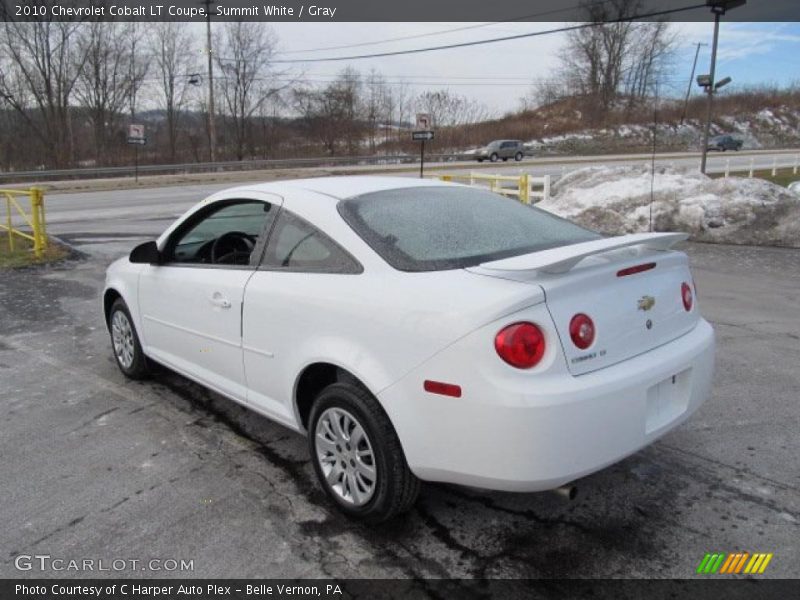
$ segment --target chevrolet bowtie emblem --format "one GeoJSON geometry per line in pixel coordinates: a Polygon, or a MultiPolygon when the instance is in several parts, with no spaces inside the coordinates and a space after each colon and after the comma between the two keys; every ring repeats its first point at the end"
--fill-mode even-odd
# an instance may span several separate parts
{"type": "Polygon", "coordinates": [[[638,300],[637,306],[639,310],[648,311],[654,306],[656,301],[654,297],[645,295],[638,300]]]}

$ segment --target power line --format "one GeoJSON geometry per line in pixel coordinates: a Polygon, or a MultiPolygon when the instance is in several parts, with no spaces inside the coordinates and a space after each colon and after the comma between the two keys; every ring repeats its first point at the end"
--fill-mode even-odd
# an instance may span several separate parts
{"type": "MultiPolygon", "coordinates": [[[[505,20],[485,23],[454,28],[419,34],[398,37],[375,41],[352,44],[277,52],[276,54],[283,55],[345,49],[378,45],[400,41],[423,38],[481,28],[506,23],[510,23],[528,20],[533,18],[542,17],[583,8],[585,5],[579,4],[573,6],[550,10],[505,20]]],[[[588,4],[589,7],[598,6],[613,1],[611,0],[601,0],[588,4]]]]}
{"type": "Polygon", "coordinates": [[[277,59],[271,61],[274,63],[304,63],[327,62],[376,58],[405,55],[489,44],[578,30],[605,24],[627,22],[654,17],[658,17],[681,12],[705,8],[706,4],[695,4],[686,7],[657,11],[626,18],[615,19],[607,21],[585,23],[537,32],[531,32],[502,37],[421,48],[378,53],[335,57],[328,57],[304,59],[277,59]]]}

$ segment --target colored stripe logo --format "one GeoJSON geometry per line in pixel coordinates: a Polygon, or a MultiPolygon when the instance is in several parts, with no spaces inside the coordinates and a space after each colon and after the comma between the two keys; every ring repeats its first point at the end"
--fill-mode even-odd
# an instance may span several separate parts
{"type": "Polygon", "coordinates": [[[774,553],[758,553],[739,552],[730,554],[722,553],[706,553],[698,566],[696,570],[696,574],[763,574],[772,558],[774,553]]]}

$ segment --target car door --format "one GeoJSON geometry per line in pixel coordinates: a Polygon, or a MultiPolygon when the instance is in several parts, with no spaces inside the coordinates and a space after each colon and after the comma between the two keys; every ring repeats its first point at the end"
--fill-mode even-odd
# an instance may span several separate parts
{"type": "Polygon", "coordinates": [[[339,322],[335,310],[336,298],[350,295],[348,278],[364,271],[359,262],[327,235],[302,218],[283,207],[270,235],[262,263],[246,286],[243,311],[243,352],[248,391],[248,404],[261,413],[290,426],[295,426],[293,387],[300,369],[306,365],[317,349],[308,347],[308,339],[324,340],[328,336],[335,336],[339,322]]]}
{"type": "Polygon", "coordinates": [[[271,202],[263,200],[221,200],[211,203],[190,216],[163,243],[161,264],[145,266],[139,277],[139,305],[143,342],[148,355],[215,390],[226,394],[241,402],[246,400],[246,389],[242,359],[241,334],[241,315],[244,290],[258,263],[269,230],[282,201],[276,195],[271,202]]]}

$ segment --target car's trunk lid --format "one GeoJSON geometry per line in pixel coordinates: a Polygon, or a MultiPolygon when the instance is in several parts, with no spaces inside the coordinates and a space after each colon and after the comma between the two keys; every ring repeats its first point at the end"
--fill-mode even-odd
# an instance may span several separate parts
{"type": "Polygon", "coordinates": [[[579,375],[612,365],[664,344],[684,334],[693,328],[698,318],[698,310],[685,311],[680,289],[683,283],[693,285],[686,254],[665,250],[687,236],[680,234],[639,234],[572,245],[481,265],[474,272],[538,285],[544,290],[547,306],[553,318],[564,352],[570,373],[579,375]],[[595,339],[590,347],[582,350],[573,343],[569,331],[570,321],[578,312],[588,315],[595,324],[595,339]],[[624,270],[646,264],[648,269],[628,274],[624,270]]]}

